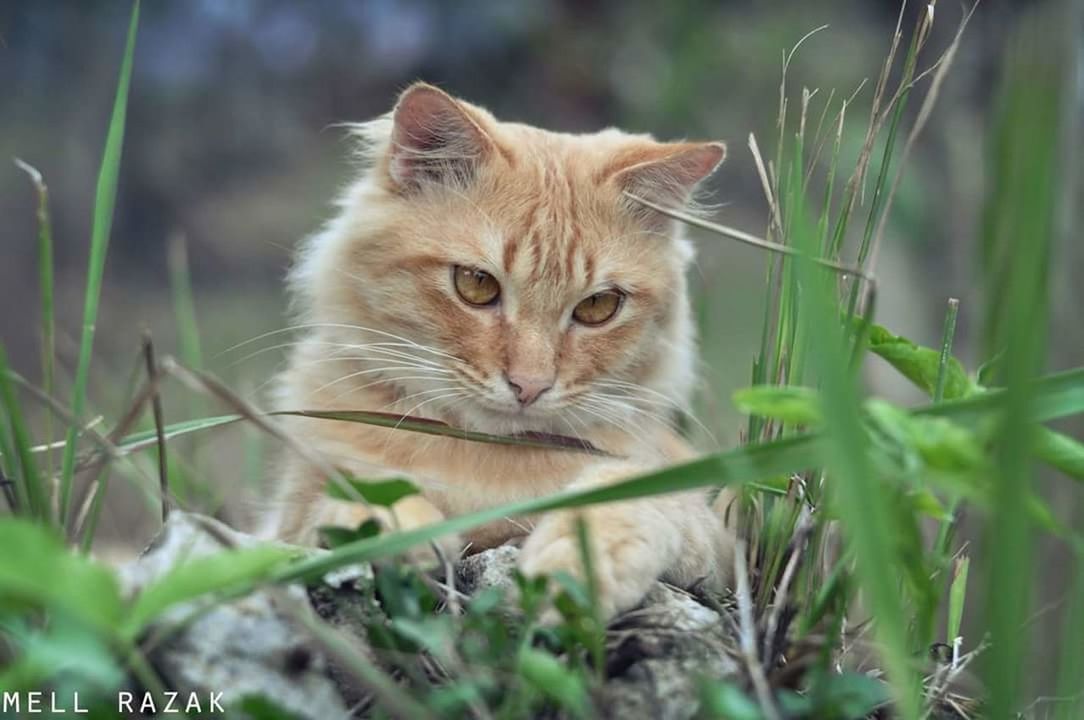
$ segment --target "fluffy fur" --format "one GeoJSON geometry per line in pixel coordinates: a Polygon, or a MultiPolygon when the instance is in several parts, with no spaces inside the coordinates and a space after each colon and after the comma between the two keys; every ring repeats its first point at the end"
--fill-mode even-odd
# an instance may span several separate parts
{"type": "MultiPolygon", "coordinates": [[[[421,83],[405,90],[392,114],[354,128],[363,141],[364,171],[338,202],[338,213],[322,231],[307,241],[289,281],[303,334],[278,385],[277,404],[284,409],[365,409],[429,417],[472,430],[504,434],[534,431],[578,436],[621,459],[602,459],[583,454],[487,445],[327,420],[291,418],[289,432],[323,460],[362,478],[409,475],[424,489],[379,518],[399,527],[416,527],[453,515],[568,488],[601,485],[694,456],[670,426],[677,410],[687,408],[694,377],[695,342],[684,276],[694,250],[672,222],[627,199],[627,192],[673,205],[687,203],[696,186],[724,159],[720,143],[664,143],[612,129],[585,135],[561,134],[496,120],[490,113],[421,83]],[[455,266],[480,269],[500,282],[500,299],[492,306],[471,306],[458,296],[452,277],[455,266]],[[614,318],[596,328],[575,322],[571,310],[586,297],[614,288],[624,297],[614,318]],[[515,384],[546,389],[527,405],[517,399],[515,384]]],[[[603,610],[609,614],[634,606],[659,576],[683,585],[702,578],[719,585],[730,565],[733,536],[700,492],[592,507],[579,513],[589,524],[603,610]]],[[[328,499],[321,469],[289,455],[269,530],[281,539],[314,544],[319,525],[355,525],[372,514],[369,508],[328,499]]],[[[537,518],[508,520],[445,542],[447,550],[478,549],[525,537],[521,567],[528,574],[581,570],[573,512],[556,512],[537,518]]]]}

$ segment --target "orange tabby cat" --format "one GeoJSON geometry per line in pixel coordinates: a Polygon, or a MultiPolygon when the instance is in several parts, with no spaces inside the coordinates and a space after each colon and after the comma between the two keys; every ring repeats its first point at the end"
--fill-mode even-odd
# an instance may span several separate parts
{"type": "MultiPolygon", "coordinates": [[[[323,461],[364,478],[409,475],[424,491],[399,503],[385,522],[409,529],[450,516],[565,489],[602,485],[692,457],[694,452],[670,428],[677,409],[686,407],[694,376],[694,339],[684,274],[694,252],[672,221],[626,198],[625,191],[676,207],[688,202],[692,190],[724,160],[721,143],[664,143],[612,129],[585,135],[560,134],[495,119],[490,113],[423,83],[405,90],[391,114],[356,128],[365,142],[365,171],[339,201],[337,216],[306,244],[290,282],[304,332],[280,381],[277,402],[282,408],[363,409],[422,416],[487,433],[543,432],[580,437],[613,456],[489,445],[328,420],[292,418],[288,430],[323,461]]],[[[703,578],[718,586],[730,568],[734,537],[700,491],[598,506],[579,511],[590,529],[602,608],[607,616],[636,605],[657,577],[684,585],[703,578]]],[[[444,543],[447,551],[489,547],[526,535],[519,561],[524,573],[578,572],[581,565],[573,511],[497,523],[444,543]]],[[[291,455],[270,524],[277,538],[315,544],[319,525],[356,525],[375,511],[327,497],[321,469],[291,455]]]]}

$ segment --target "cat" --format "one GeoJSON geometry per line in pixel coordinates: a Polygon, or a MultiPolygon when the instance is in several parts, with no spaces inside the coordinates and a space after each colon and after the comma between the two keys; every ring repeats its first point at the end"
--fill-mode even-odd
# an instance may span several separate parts
{"type": "MultiPolygon", "coordinates": [[[[695,340],[685,277],[694,249],[673,221],[629,198],[626,193],[674,207],[687,206],[695,189],[725,158],[725,145],[717,142],[663,142],[613,129],[577,136],[497,120],[489,111],[419,82],[404,90],[391,113],[351,128],[361,140],[362,174],[339,199],[335,217],[304,244],[288,282],[302,332],[277,383],[276,403],[282,409],[363,409],[432,418],[469,430],[500,434],[545,433],[579,437],[608,455],[476,443],[331,420],[290,417],[287,430],[311,455],[287,454],[269,526],[274,537],[315,545],[320,525],[355,526],[374,515],[387,525],[410,529],[468,512],[571,488],[603,485],[696,457],[672,426],[677,409],[687,408],[695,377],[695,340]],[[328,465],[364,478],[410,476],[423,491],[400,501],[390,512],[333,499],[325,493],[328,465]]],[[[684,492],[500,522],[440,542],[449,556],[521,540],[520,569],[529,576],[582,570],[576,517],[587,520],[601,612],[606,618],[637,605],[658,577],[684,586],[700,580],[719,588],[731,569],[736,533],[723,519],[732,495],[724,491],[711,506],[704,492],[684,492]]]]}

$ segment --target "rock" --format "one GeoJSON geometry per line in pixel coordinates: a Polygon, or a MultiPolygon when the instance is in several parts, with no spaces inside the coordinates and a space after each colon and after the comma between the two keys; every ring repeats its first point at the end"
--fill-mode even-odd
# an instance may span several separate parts
{"type": "Polygon", "coordinates": [[[641,607],[620,616],[613,621],[607,631],[607,681],[595,701],[601,716],[611,718],[661,718],[669,720],[682,720],[696,716],[699,710],[699,682],[704,678],[740,678],[742,669],[732,655],[737,646],[725,619],[716,611],[703,605],[686,592],[660,582],[648,595],[641,607]]]}
{"type": "MultiPolygon", "coordinates": [[[[259,591],[227,603],[188,603],[169,609],[148,633],[154,640],[149,649],[149,659],[170,689],[186,694],[193,691],[206,698],[209,693],[223,693],[222,702],[228,707],[249,695],[259,695],[300,717],[321,720],[348,716],[346,706],[327,672],[327,661],[304,631],[280,608],[273,593],[259,591]]],[[[249,547],[261,541],[235,531],[209,518],[173,511],[165,527],[139,559],[121,570],[122,583],[130,594],[192,558],[219,552],[226,546],[249,547]]],[[[305,603],[306,593],[297,585],[283,589],[292,598],[305,603]]]]}
{"type": "MultiPolygon", "coordinates": [[[[258,592],[228,603],[189,604],[169,610],[151,631],[150,660],[173,691],[202,693],[226,691],[225,704],[255,693],[303,718],[349,717],[348,708],[368,708],[371,698],[352,676],[330,660],[280,605],[284,597],[307,606],[380,667],[380,657],[365,645],[366,625],[384,620],[370,592],[374,574],[367,564],[338,569],[307,589],[298,585],[258,592]]],[[[699,709],[699,680],[704,677],[741,679],[742,668],[734,658],[736,645],[728,619],[687,592],[659,582],[639,607],[616,618],[607,630],[607,681],[593,698],[598,717],[679,720],[695,717],[699,709]]],[[[161,534],[137,561],[121,569],[124,585],[130,594],[187,560],[231,547],[246,547],[262,542],[204,517],[174,511],[161,534]]],[[[504,545],[461,559],[455,567],[455,590],[468,595],[487,588],[512,589],[519,548],[504,545]]]]}
{"type": "Polygon", "coordinates": [[[457,589],[464,594],[471,595],[483,589],[496,588],[503,590],[506,594],[514,588],[514,574],[519,552],[518,548],[513,546],[501,546],[462,558],[457,564],[455,570],[457,589]]]}

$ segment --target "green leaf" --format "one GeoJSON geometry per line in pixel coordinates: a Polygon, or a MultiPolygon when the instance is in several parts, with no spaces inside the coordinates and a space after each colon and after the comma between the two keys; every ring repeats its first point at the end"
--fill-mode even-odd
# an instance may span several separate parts
{"type": "Polygon", "coordinates": [[[26,691],[38,690],[47,685],[60,691],[66,697],[70,697],[70,691],[79,691],[82,697],[93,694],[94,690],[111,691],[120,686],[125,678],[125,672],[119,664],[110,638],[62,610],[53,608],[47,623],[27,622],[0,622],[0,630],[16,653],[17,659],[0,672],[0,687],[5,690],[26,691]]]}
{"type": "Polygon", "coordinates": [[[997,384],[997,375],[1003,368],[1003,364],[1005,353],[1004,348],[980,365],[976,373],[977,383],[984,387],[990,387],[997,384]]]}
{"type": "Polygon", "coordinates": [[[556,658],[548,653],[528,647],[522,649],[518,657],[517,667],[522,678],[543,695],[578,717],[585,717],[588,707],[586,688],[583,677],[567,667],[556,658]]]}
{"type": "Polygon", "coordinates": [[[1033,451],[1037,457],[1070,477],[1079,480],[1084,480],[1084,444],[1066,435],[1044,428],[1039,428],[1034,439],[1033,451]]]}
{"type": "Polygon", "coordinates": [[[122,628],[123,635],[133,640],[145,626],[169,608],[214,592],[229,593],[248,587],[269,577],[272,570],[298,553],[297,549],[279,546],[267,545],[257,547],[224,551],[216,554],[197,557],[173,569],[141,590],[129,609],[122,628]]]}
{"type": "Polygon", "coordinates": [[[763,720],[763,714],[758,703],[733,684],[722,682],[703,682],[701,686],[700,696],[703,709],[708,717],[723,718],[730,720],[763,720]]]}
{"type": "Polygon", "coordinates": [[[327,490],[328,495],[336,499],[355,502],[357,498],[350,494],[344,485],[346,485],[364,500],[367,504],[389,508],[402,499],[420,493],[419,489],[411,482],[403,478],[395,478],[383,480],[363,480],[351,477],[343,477],[344,483],[328,483],[327,490]]]}
{"type": "MultiPolygon", "coordinates": [[[[905,337],[894,335],[881,325],[871,324],[868,343],[870,351],[887,361],[899,372],[932,397],[936,387],[940,364],[940,352],[932,348],[920,346],[905,337]]],[[[954,357],[949,357],[945,370],[944,398],[948,400],[966,397],[972,391],[972,383],[961,363],[954,357]]]]}
{"type": "Polygon", "coordinates": [[[109,569],[68,550],[58,536],[43,527],[19,518],[0,518],[0,569],[0,608],[29,606],[47,609],[58,609],[108,635],[112,634],[122,618],[123,610],[119,587],[113,574],[109,569]]]}
{"type": "Polygon", "coordinates": [[[373,518],[369,518],[361,523],[354,529],[332,526],[322,526],[318,529],[318,533],[321,538],[324,547],[331,549],[353,542],[374,537],[380,533],[381,527],[379,522],[373,518]]]}
{"type": "Polygon", "coordinates": [[[248,695],[232,706],[232,710],[240,714],[242,718],[249,720],[298,720],[299,716],[285,709],[262,696],[256,695],[248,695]]]}
{"type": "Polygon", "coordinates": [[[826,718],[864,718],[876,709],[888,703],[890,699],[888,688],[882,681],[861,673],[845,672],[840,674],[830,673],[822,674],[818,683],[808,695],[815,701],[815,706],[810,712],[811,717],[826,718]]]}
{"type": "Polygon", "coordinates": [[[817,392],[811,388],[796,386],[782,386],[760,385],[738,390],[733,396],[734,405],[743,413],[767,417],[793,425],[807,426],[820,424],[823,418],[817,392]]]}

